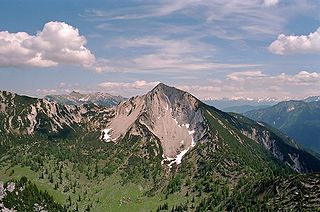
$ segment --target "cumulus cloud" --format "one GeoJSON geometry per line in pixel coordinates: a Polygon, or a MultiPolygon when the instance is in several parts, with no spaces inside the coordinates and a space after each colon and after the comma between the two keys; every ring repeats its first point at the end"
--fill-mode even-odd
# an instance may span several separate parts
{"type": "Polygon", "coordinates": [[[10,33],[7,31],[0,31],[0,67],[47,67],[56,66],[59,64],[78,64],[84,67],[90,67],[95,61],[95,56],[84,46],[87,42],[85,37],[80,35],[78,29],[71,26],[63,22],[49,22],[44,25],[44,28],[35,35],[30,35],[25,32],[10,33]]]}
{"type": "Polygon", "coordinates": [[[274,6],[278,4],[280,0],[264,0],[264,5],[267,7],[274,6]]]}
{"type": "Polygon", "coordinates": [[[320,26],[315,32],[311,33],[308,35],[303,35],[299,36],[291,35],[287,36],[283,34],[280,34],[276,40],[268,47],[269,51],[275,54],[283,55],[286,54],[305,54],[320,53],[320,26]]]}
{"type": "Polygon", "coordinates": [[[149,82],[142,80],[138,81],[130,82],[105,82],[101,83],[97,86],[104,89],[105,91],[106,92],[127,97],[130,97],[136,95],[140,95],[144,94],[149,91],[158,84],[161,82],[157,81],[153,81],[149,82]]]}

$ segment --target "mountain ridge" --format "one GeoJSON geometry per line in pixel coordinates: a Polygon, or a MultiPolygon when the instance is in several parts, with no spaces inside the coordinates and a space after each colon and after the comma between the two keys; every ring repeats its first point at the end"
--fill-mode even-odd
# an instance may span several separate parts
{"type": "MultiPolygon", "coordinates": [[[[272,187],[275,178],[279,183],[274,186],[283,186],[291,176],[295,176],[299,173],[320,171],[320,161],[304,151],[291,139],[280,132],[276,133],[262,123],[256,122],[238,114],[227,113],[205,104],[187,92],[162,84],[160,84],[144,95],[130,98],[110,108],[103,107],[96,104],[82,105],[63,105],[45,100],[24,97],[8,92],[1,93],[0,100],[2,126],[7,126],[0,133],[3,138],[0,147],[0,178],[9,183],[12,176],[17,180],[24,174],[39,186],[55,194],[54,198],[67,210],[74,210],[79,207],[81,211],[91,209],[101,211],[134,210],[155,210],[159,207],[184,208],[191,210],[229,210],[234,211],[257,208],[268,210],[274,208],[269,191],[263,189],[272,187]],[[253,196],[256,192],[268,195],[264,203],[253,196]],[[31,133],[21,134],[25,127],[30,125],[32,119],[34,126],[31,133]],[[60,119],[70,121],[60,127],[56,124],[60,119]],[[32,108],[37,109],[31,120],[32,108]],[[9,122],[21,124],[9,127],[9,122]],[[123,203],[126,194],[125,205],[123,203]],[[130,198],[129,203],[127,193],[130,198]]],[[[279,198],[279,209],[298,209],[302,207],[293,203],[290,195],[290,203],[279,198]]],[[[305,207],[316,208],[316,203],[309,201],[305,207]]],[[[282,191],[277,190],[274,195],[281,197],[282,191]]],[[[312,199],[318,194],[312,191],[312,199]]],[[[10,209],[11,205],[3,205],[10,209]]]]}
{"type": "Polygon", "coordinates": [[[81,92],[72,91],[72,92],[68,94],[54,95],[48,95],[43,98],[49,101],[53,101],[56,102],[60,104],[73,105],[78,105],[96,103],[96,104],[104,106],[109,107],[113,106],[126,99],[127,98],[125,98],[121,96],[115,96],[108,93],[104,93],[98,92],[85,94],[79,93],[81,92]]]}
{"type": "Polygon", "coordinates": [[[319,153],[320,151],[320,140],[318,139],[320,136],[320,101],[304,101],[292,100],[290,101],[281,102],[274,106],[265,109],[255,110],[244,113],[244,115],[254,120],[264,122],[286,133],[292,137],[302,145],[306,147],[310,148],[319,153]]]}

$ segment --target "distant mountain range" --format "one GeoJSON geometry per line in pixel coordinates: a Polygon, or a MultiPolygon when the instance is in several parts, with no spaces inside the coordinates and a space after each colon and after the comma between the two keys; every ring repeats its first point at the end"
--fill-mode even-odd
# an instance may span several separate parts
{"type": "Polygon", "coordinates": [[[248,105],[242,105],[240,106],[235,106],[223,108],[222,110],[226,112],[232,112],[239,113],[241,114],[252,110],[256,110],[270,107],[270,105],[260,105],[256,106],[248,105]]]}
{"type": "MultiPolygon", "coordinates": [[[[207,104],[213,106],[223,111],[230,112],[240,113],[244,113],[252,110],[256,110],[265,108],[270,107],[280,102],[276,100],[271,98],[272,99],[264,100],[251,100],[241,99],[237,100],[229,99],[207,100],[202,100],[207,104]]],[[[311,96],[304,99],[298,101],[311,102],[320,101],[320,96],[311,96]]]]}
{"type": "Polygon", "coordinates": [[[272,106],[278,103],[279,102],[273,99],[268,100],[249,100],[241,99],[237,100],[229,99],[219,99],[217,100],[203,100],[203,102],[207,104],[215,107],[218,109],[229,112],[235,112],[239,113],[239,109],[241,111],[249,109],[249,110],[254,109],[258,109],[255,107],[260,107],[260,106],[264,107],[268,106],[272,106]]]}
{"type": "Polygon", "coordinates": [[[127,99],[121,96],[114,96],[107,93],[101,93],[99,92],[86,94],[82,94],[74,91],[69,94],[55,95],[49,95],[45,96],[45,99],[51,101],[55,102],[59,104],[72,105],[77,105],[95,103],[103,106],[110,107],[116,105],[120,102],[127,99]]]}
{"type": "Polygon", "coordinates": [[[281,102],[274,106],[258,110],[254,110],[244,113],[244,115],[254,120],[267,123],[272,126],[282,131],[287,134],[293,138],[299,143],[316,151],[320,154],[320,103],[318,95],[317,97],[310,97],[301,101],[296,101],[294,100],[281,102]]]}

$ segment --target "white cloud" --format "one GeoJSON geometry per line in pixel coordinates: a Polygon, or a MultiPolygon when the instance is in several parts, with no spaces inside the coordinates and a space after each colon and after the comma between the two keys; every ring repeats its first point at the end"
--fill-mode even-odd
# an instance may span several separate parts
{"type": "Polygon", "coordinates": [[[111,12],[107,12],[102,10],[94,9],[87,9],[81,16],[86,18],[90,18],[94,17],[97,20],[127,20],[142,19],[156,17],[160,17],[165,16],[178,11],[192,4],[195,0],[188,0],[186,1],[153,1],[151,5],[145,4],[142,6],[136,6],[114,10],[111,12]]]}
{"type": "Polygon", "coordinates": [[[236,80],[242,80],[246,78],[252,78],[266,76],[260,71],[245,71],[243,72],[234,72],[228,75],[227,74],[227,79],[238,81],[236,80]]]}
{"type": "Polygon", "coordinates": [[[78,64],[84,67],[89,67],[95,62],[95,56],[84,46],[87,42],[84,36],[80,36],[78,29],[71,26],[63,22],[49,22],[44,25],[44,28],[35,35],[30,35],[24,32],[10,33],[7,31],[0,31],[0,67],[47,67],[56,66],[59,64],[78,64]]]}
{"type": "Polygon", "coordinates": [[[276,6],[279,2],[281,0],[264,0],[264,5],[268,7],[272,6],[276,6]]]}
{"type": "Polygon", "coordinates": [[[130,39],[118,38],[109,42],[108,48],[119,48],[125,52],[134,51],[138,48],[140,55],[122,59],[97,59],[93,69],[100,73],[105,72],[123,72],[146,73],[178,73],[188,71],[214,70],[221,69],[231,69],[255,67],[261,66],[261,64],[232,64],[211,62],[209,59],[215,51],[215,49],[212,45],[193,40],[185,39],[170,39],[154,36],[146,36],[134,39],[130,39]]]}
{"type": "MultiPolygon", "coordinates": [[[[199,0],[182,0],[178,1],[166,0],[160,1],[146,1],[142,4],[138,4],[134,6],[117,8],[108,11],[92,9],[86,10],[82,17],[95,21],[108,21],[112,20],[127,21],[139,19],[147,19],[178,15],[190,21],[187,25],[193,27],[189,29],[191,34],[202,33],[202,35],[213,35],[223,39],[230,39],[234,40],[241,39],[252,39],[263,40],[268,36],[273,36],[283,29],[288,19],[298,13],[302,13],[306,11],[310,11],[310,2],[304,1],[288,1],[283,5],[278,5],[280,0],[199,0]]],[[[160,25],[152,23],[158,27],[160,25]]],[[[100,24],[96,27],[104,26],[100,24]]],[[[112,26],[107,28],[111,30],[112,26]]]]}
{"type": "Polygon", "coordinates": [[[102,88],[106,92],[117,95],[121,95],[126,97],[130,97],[136,95],[140,95],[144,94],[149,91],[158,84],[160,83],[159,81],[155,81],[149,82],[142,80],[138,81],[130,82],[104,82],[99,84],[98,86],[102,88]]]}
{"type": "Polygon", "coordinates": [[[311,33],[308,35],[303,35],[299,36],[291,35],[287,36],[283,34],[279,35],[277,40],[276,40],[268,47],[269,51],[275,54],[283,55],[286,54],[305,54],[320,53],[320,26],[315,32],[311,33]]]}
{"type": "Polygon", "coordinates": [[[36,91],[32,93],[33,95],[37,96],[41,96],[41,97],[46,95],[50,95],[57,94],[58,91],[55,89],[36,89],[36,91]]]}

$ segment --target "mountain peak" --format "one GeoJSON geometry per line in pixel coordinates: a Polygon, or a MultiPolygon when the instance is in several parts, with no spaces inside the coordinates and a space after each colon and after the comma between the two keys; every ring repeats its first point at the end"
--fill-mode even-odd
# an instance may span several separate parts
{"type": "MultiPolygon", "coordinates": [[[[188,96],[186,96],[186,94],[190,96],[191,98],[191,95],[190,94],[186,92],[181,90],[174,87],[169,86],[163,83],[160,83],[152,89],[146,96],[153,95],[159,95],[161,96],[170,102],[180,101],[188,96]]],[[[194,96],[193,98],[195,99],[194,96]]]]}
{"type": "MultiPolygon", "coordinates": [[[[107,127],[109,135],[108,133],[107,141],[118,139],[122,135],[126,135],[128,131],[139,128],[139,125],[143,125],[147,129],[160,140],[163,151],[163,158],[172,164],[174,160],[178,165],[180,162],[180,158],[199,141],[205,139],[205,127],[197,99],[186,92],[166,85],[160,82],[154,89],[145,95],[135,97],[121,103],[114,108],[113,107],[114,112],[107,127]]],[[[130,132],[136,135],[140,133],[135,130],[130,132]]]]}
{"type": "Polygon", "coordinates": [[[77,96],[82,95],[81,93],[76,91],[72,91],[69,95],[73,96],[77,96]]]}
{"type": "Polygon", "coordinates": [[[152,92],[159,91],[174,90],[178,90],[174,87],[172,87],[167,85],[163,83],[160,83],[154,87],[151,91],[152,92]]]}

